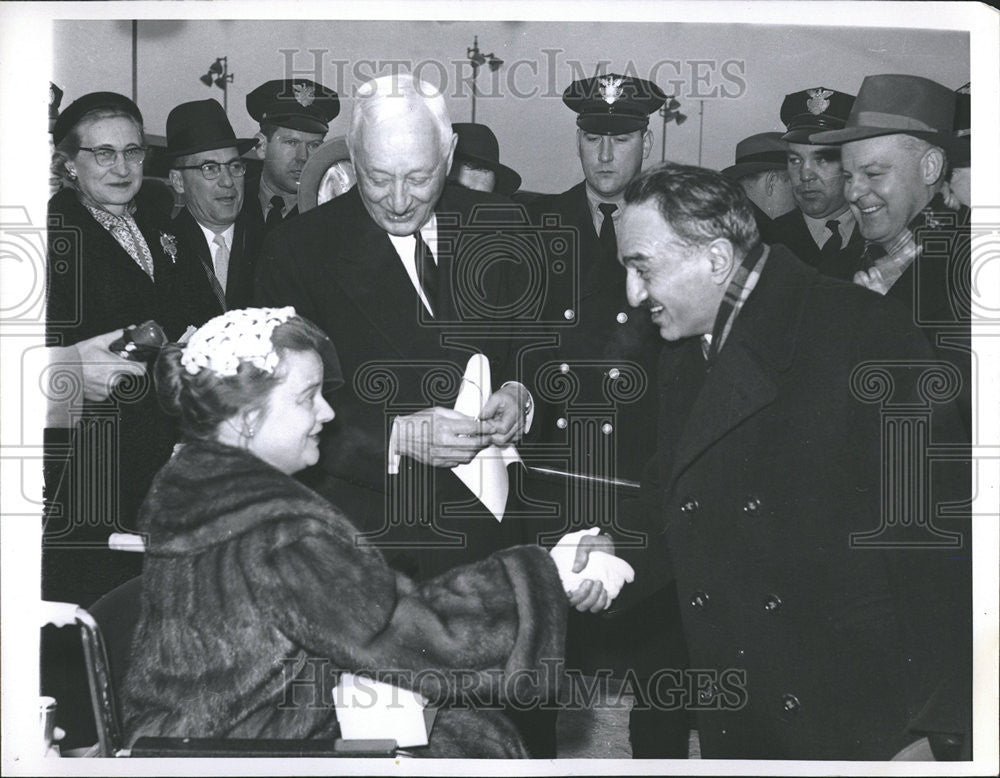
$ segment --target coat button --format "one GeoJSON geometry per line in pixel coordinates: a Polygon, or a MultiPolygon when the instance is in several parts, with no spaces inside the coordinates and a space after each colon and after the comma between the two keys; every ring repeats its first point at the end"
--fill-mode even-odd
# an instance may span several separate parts
{"type": "Polygon", "coordinates": [[[570,371],[570,367],[567,362],[566,364],[565,362],[560,364],[559,369],[561,373],[565,374],[569,372],[570,371]]]}
{"type": "Polygon", "coordinates": [[[761,501],[758,497],[750,495],[746,500],[743,507],[745,513],[750,516],[754,516],[758,514],[762,505],[761,501]]]}
{"type": "Polygon", "coordinates": [[[694,514],[699,508],[699,502],[694,497],[688,497],[682,501],[680,508],[681,512],[687,514],[694,514]]]}
{"type": "Polygon", "coordinates": [[[556,420],[556,426],[560,429],[565,429],[568,425],[567,419],[562,417],[561,417],[556,420]]]}
{"type": "Polygon", "coordinates": [[[616,316],[616,321],[620,324],[625,324],[628,320],[628,314],[625,312],[619,312],[616,316]]]}
{"type": "Polygon", "coordinates": [[[613,425],[607,422],[602,425],[601,430],[604,435],[610,435],[613,431],[613,425]]]}
{"type": "Polygon", "coordinates": [[[772,594],[767,595],[764,601],[764,606],[765,610],[772,612],[776,611],[781,608],[782,604],[783,604],[781,598],[776,594],[772,594]]]}
{"type": "Polygon", "coordinates": [[[566,320],[573,320],[575,317],[575,311],[572,309],[566,309],[563,315],[566,320]]]}
{"type": "Polygon", "coordinates": [[[783,709],[787,712],[797,712],[801,706],[799,699],[793,694],[786,693],[782,695],[782,701],[783,709]]]}
{"type": "Polygon", "coordinates": [[[610,379],[615,380],[619,378],[620,374],[620,370],[617,368],[613,368],[608,371],[608,375],[610,379]]]}
{"type": "Polygon", "coordinates": [[[701,609],[705,608],[710,598],[707,592],[701,591],[696,591],[691,595],[690,602],[693,607],[701,609]]]}

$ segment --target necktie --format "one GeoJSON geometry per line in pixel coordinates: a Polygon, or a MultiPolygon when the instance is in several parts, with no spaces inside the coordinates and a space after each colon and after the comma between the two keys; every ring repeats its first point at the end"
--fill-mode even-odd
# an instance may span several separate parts
{"type": "Polygon", "coordinates": [[[821,248],[821,253],[828,258],[835,258],[842,248],[842,240],[839,228],[839,220],[832,219],[826,222],[826,227],[832,233],[821,248]]]}
{"type": "Polygon", "coordinates": [[[606,256],[614,260],[617,260],[617,249],[616,234],[613,219],[613,215],[618,208],[617,204],[611,203],[601,203],[597,206],[603,215],[603,219],[599,235],[599,241],[606,256]]]}
{"type": "Polygon", "coordinates": [[[214,236],[213,242],[217,247],[213,260],[215,275],[219,283],[220,288],[223,294],[222,303],[225,308],[225,301],[224,296],[226,291],[229,265],[230,253],[224,238],[220,233],[214,236]]]}
{"type": "Polygon", "coordinates": [[[431,315],[434,316],[438,300],[439,285],[438,270],[432,252],[423,240],[419,231],[414,233],[415,243],[414,257],[418,279],[425,296],[431,308],[431,315]]]}
{"type": "Polygon", "coordinates": [[[270,199],[271,208],[266,217],[265,224],[269,229],[281,223],[283,219],[282,213],[284,206],[284,201],[279,195],[275,195],[270,199]]]}

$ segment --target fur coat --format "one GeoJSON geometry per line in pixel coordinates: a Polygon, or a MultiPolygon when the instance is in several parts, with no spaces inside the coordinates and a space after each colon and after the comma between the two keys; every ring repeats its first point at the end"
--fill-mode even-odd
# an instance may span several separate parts
{"type": "Polygon", "coordinates": [[[140,529],[147,534],[141,613],[122,701],[129,742],[143,735],[248,738],[316,738],[337,736],[331,692],[340,671],[397,671],[396,684],[415,689],[440,707],[428,747],[415,750],[424,757],[519,757],[527,755],[514,728],[498,710],[500,703],[538,701],[555,687],[552,666],[562,658],[567,603],[554,565],[545,550],[534,546],[514,547],[419,584],[388,568],[379,549],[355,545],[356,526],[317,494],[247,452],[212,442],[188,442],[159,473],[141,511],[140,529]]]}

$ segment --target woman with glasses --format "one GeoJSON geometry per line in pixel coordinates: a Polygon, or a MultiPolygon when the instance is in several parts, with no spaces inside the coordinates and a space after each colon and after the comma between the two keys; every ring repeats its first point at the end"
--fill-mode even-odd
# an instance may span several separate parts
{"type": "Polygon", "coordinates": [[[53,337],[51,384],[61,391],[49,401],[71,409],[63,414],[62,429],[47,431],[45,559],[43,565],[45,596],[86,604],[141,571],[141,557],[106,551],[109,534],[134,529],[134,516],[155,472],[169,457],[175,438],[173,427],[157,405],[145,364],[120,357],[108,349],[126,327],[154,320],[171,340],[179,339],[189,326],[198,327],[213,315],[214,299],[197,264],[180,257],[171,227],[134,204],[142,182],[146,148],[141,114],[135,103],[118,93],[100,92],[83,95],[63,111],[54,123],[52,172],[62,185],[48,204],[47,332],[53,337]]]}

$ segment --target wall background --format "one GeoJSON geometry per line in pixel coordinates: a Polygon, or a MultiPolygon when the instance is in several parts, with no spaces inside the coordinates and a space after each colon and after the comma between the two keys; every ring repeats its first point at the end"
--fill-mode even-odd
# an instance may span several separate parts
{"type": "MultiPolygon", "coordinates": [[[[346,132],[352,90],[374,74],[388,74],[393,67],[409,70],[446,89],[453,121],[469,121],[471,108],[470,67],[465,53],[477,34],[482,53],[492,52],[506,62],[495,75],[481,68],[478,79],[477,121],[490,125],[500,140],[501,160],[521,173],[526,190],[561,192],[582,178],[575,150],[575,115],[561,103],[561,91],[575,78],[593,75],[599,62],[603,72],[626,72],[653,79],[669,94],[676,94],[688,121],[667,126],[667,158],[688,163],[698,163],[700,107],[703,103],[702,164],[717,169],[731,164],[736,141],[752,133],[782,129],[778,114],[784,94],[819,85],[856,94],[865,74],[904,72],[931,78],[954,89],[970,80],[968,32],[943,30],[672,22],[334,21],[142,20],[138,21],[138,101],[149,133],[164,134],[168,110],[184,101],[214,97],[222,102],[222,91],[198,81],[216,57],[225,55],[235,79],[229,90],[229,116],[240,137],[257,131],[245,108],[245,95],[265,80],[283,77],[288,66],[337,90],[343,99],[341,114],[331,125],[330,137],[346,132]]],[[[52,80],[65,90],[63,106],[87,91],[111,90],[131,95],[132,27],[130,20],[55,20],[52,27],[52,80]]],[[[661,160],[662,119],[652,116],[654,141],[650,162],[661,160]]],[[[818,18],[823,5],[808,3],[796,19],[818,18]]],[[[864,4],[857,4],[858,17],[842,21],[863,24],[864,4]]]]}

